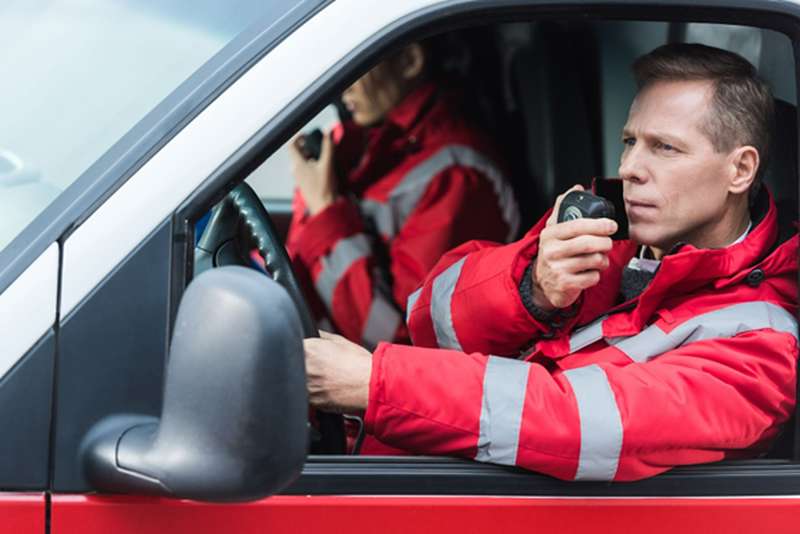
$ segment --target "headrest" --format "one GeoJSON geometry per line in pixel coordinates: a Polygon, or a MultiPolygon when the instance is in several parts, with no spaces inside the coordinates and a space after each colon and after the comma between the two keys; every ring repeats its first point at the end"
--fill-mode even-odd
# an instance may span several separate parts
{"type": "Polygon", "coordinates": [[[788,222],[797,220],[798,201],[797,128],[797,111],[795,106],[780,99],[775,99],[775,121],[771,143],[770,157],[763,178],[764,184],[768,187],[773,196],[778,209],[779,216],[782,222],[788,222]]]}

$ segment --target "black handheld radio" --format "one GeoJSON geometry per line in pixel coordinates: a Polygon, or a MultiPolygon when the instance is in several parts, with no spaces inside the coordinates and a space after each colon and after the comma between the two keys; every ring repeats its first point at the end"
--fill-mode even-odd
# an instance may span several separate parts
{"type": "Polygon", "coordinates": [[[608,218],[613,219],[615,214],[615,209],[613,204],[604,198],[585,191],[571,191],[563,199],[560,206],[558,217],[558,222],[563,222],[583,218],[608,218]]]}
{"type": "Polygon", "coordinates": [[[303,156],[306,160],[318,160],[320,156],[322,144],[323,135],[322,131],[318,129],[315,129],[304,136],[303,143],[301,149],[303,156]]]}
{"type": "Polygon", "coordinates": [[[616,179],[597,178],[593,182],[593,192],[583,191],[572,191],[563,198],[559,210],[557,222],[563,222],[583,218],[609,218],[615,220],[618,225],[618,230],[611,239],[628,239],[628,222],[624,206],[622,191],[622,180],[616,179]]]}

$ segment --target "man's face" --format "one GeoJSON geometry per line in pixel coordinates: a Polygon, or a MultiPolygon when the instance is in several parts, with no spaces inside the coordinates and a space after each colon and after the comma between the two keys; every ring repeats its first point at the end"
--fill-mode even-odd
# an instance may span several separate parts
{"type": "Polygon", "coordinates": [[[728,206],[730,178],[733,167],[726,153],[718,153],[707,136],[700,129],[711,108],[712,86],[710,82],[700,81],[655,82],[640,92],[631,107],[623,133],[624,146],[619,172],[624,181],[625,208],[630,222],[629,233],[633,240],[666,251],[679,241],[688,242],[698,246],[710,246],[709,237],[719,233],[719,225],[728,206]]]}

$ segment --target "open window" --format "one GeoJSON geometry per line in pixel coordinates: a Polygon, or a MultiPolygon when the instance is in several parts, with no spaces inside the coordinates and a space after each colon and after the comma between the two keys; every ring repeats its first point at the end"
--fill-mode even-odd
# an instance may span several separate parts
{"type": "MultiPolygon", "coordinates": [[[[461,66],[471,94],[466,111],[477,115],[502,148],[517,201],[522,208],[522,230],[527,229],[552,203],[555,196],[575,183],[587,183],[592,176],[615,176],[621,151],[619,136],[636,89],[629,65],[638,56],[666,42],[698,42],[732,50],[751,60],[775,92],[778,110],[776,144],[766,180],[787,220],[797,219],[797,76],[792,37],[798,35],[795,21],[778,15],[761,14],[754,19],[737,10],[685,9],[628,6],[624,9],[589,7],[564,9],[555,14],[537,9],[506,6],[473,8],[465,4],[454,4],[445,12],[430,12],[407,24],[404,30],[376,38],[375,46],[355,54],[317,90],[310,91],[294,113],[280,124],[270,125],[187,201],[177,216],[191,237],[196,224],[234,187],[245,180],[256,191],[281,235],[285,235],[289,223],[293,185],[287,157],[287,144],[298,134],[339,121],[338,95],[353,81],[392,50],[423,36],[450,34],[470,44],[461,66]]],[[[767,458],[681,468],[636,484],[566,483],[513,469],[442,458],[311,456],[303,475],[287,492],[300,494],[337,493],[442,493],[576,495],[705,495],[777,493],[797,482],[800,471],[794,426],[788,427],[767,458]]],[[[177,280],[172,295],[173,310],[194,270],[190,239],[186,249],[175,255],[177,280]]]]}

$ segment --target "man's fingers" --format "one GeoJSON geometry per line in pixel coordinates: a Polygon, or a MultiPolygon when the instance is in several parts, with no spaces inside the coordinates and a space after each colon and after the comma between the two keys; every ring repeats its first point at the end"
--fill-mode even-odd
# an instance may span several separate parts
{"type": "Polygon", "coordinates": [[[586,271],[582,273],[574,275],[574,285],[579,288],[583,290],[587,289],[594,286],[598,284],[600,279],[600,271],[591,270],[593,271],[586,271]]]}
{"type": "Polygon", "coordinates": [[[606,218],[601,218],[597,219],[591,218],[582,218],[559,223],[547,229],[547,237],[556,239],[565,240],[584,235],[609,236],[613,235],[617,231],[618,225],[614,220],[606,218]]]}
{"type": "Polygon", "coordinates": [[[308,372],[309,362],[314,363],[315,361],[325,359],[333,352],[338,350],[334,340],[330,338],[308,338],[303,340],[304,351],[307,364],[307,370],[308,372]]]}
{"type": "Polygon", "coordinates": [[[320,338],[307,338],[303,340],[303,346],[305,355],[307,360],[311,357],[316,356],[319,348],[320,338]]]}
{"type": "Polygon", "coordinates": [[[579,274],[586,271],[603,271],[608,267],[609,263],[607,255],[600,253],[594,253],[566,258],[558,261],[558,267],[560,271],[572,274],[579,274]]]}
{"type": "Polygon", "coordinates": [[[322,330],[319,331],[320,339],[330,342],[336,343],[337,345],[341,345],[342,343],[347,344],[352,343],[342,336],[338,334],[333,333],[322,330]]]}
{"type": "Polygon", "coordinates": [[[559,282],[560,291],[556,293],[553,304],[557,307],[564,307],[572,302],[567,303],[561,302],[561,297],[579,291],[589,288],[597,284],[600,279],[600,271],[594,270],[589,270],[573,274],[564,275],[559,282]]]}
{"type": "Polygon", "coordinates": [[[324,339],[333,340],[340,337],[340,336],[324,330],[319,330],[319,334],[320,338],[324,339]]]}
{"type": "Polygon", "coordinates": [[[580,235],[571,239],[552,243],[544,257],[548,260],[556,260],[588,254],[599,253],[609,253],[613,246],[612,238],[593,235],[580,235]]]}

